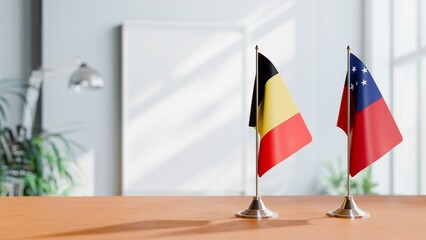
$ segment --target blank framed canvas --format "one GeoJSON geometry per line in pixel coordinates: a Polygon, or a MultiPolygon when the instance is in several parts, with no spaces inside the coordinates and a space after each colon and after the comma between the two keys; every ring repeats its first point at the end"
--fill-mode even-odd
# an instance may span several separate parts
{"type": "Polygon", "coordinates": [[[197,23],[131,22],[125,22],[122,27],[122,173],[122,195],[227,195],[242,194],[244,187],[244,135],[247,128],[248,115],[243,109],[248,108],[244,91],[247,85],[245,56],[246,42],[243,28],[233,26],[197,23]]]}

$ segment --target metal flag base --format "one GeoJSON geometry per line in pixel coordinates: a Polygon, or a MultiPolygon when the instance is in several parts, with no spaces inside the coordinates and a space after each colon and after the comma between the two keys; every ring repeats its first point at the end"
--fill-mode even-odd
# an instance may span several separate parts
{"type": "Polygon", "coordinates": [[[267,218],[275,218],[279,215],[277,213],[272,211],[267,208],[261,199],[261,197],[253,197],[253,199],[249,207],[246,209],[237,213],[236,216],[242,218],[254,218],[258,219],[267,218]]]}
{"type": "Polygon", "coordinates": [[[352,219],[359,218],[366,218],[371,217],[369,213],[364,211],[357,207],[352,195],[348,195],[350,196],[345,196],[345,198],[340,208],[338,208],[334,210],[328,212],[327,215],[331,217],[348,218],[352,219]]]}

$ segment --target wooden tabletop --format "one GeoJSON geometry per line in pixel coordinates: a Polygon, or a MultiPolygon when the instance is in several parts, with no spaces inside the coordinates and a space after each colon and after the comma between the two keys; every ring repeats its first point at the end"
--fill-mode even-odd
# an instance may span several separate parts
{"type": "Polygon", "coordinates": [[[350,220],[326,217],[325,213],[339,206],[344,197],[338,196],[290,196],[286,197],[262,197],[265,203],[270,209],[279,212],[278,218],[269,220],[250,220],[233,217],[236,212],[248,207],[252,197],[68,197],[0,197],[0,239],[217,239],[221,240],[230,239],[352,239],[356,240],[373,239],[426,239],[426,196],[356,196],[355,200],[360,208],[371,213],[371,217],[367,219],[350,220]]]}

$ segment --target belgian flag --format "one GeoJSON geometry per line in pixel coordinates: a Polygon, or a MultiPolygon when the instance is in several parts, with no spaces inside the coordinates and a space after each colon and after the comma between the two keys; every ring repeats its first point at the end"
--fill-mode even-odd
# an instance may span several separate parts
{"type": "Polygon", "coordinates": [[[258,164],[258,174],[261,176],[273,167],[312,141],[312,137],[287,88],[274,65],[262,54],[258,53],[258,84],[259,88],[258,97],[258,102],[256,105],[256,83],[254,87],[252,100],[249,126],[256,127],[256,107],[258,107],[258,130],[260,137],[260,142],[258,164]]]}

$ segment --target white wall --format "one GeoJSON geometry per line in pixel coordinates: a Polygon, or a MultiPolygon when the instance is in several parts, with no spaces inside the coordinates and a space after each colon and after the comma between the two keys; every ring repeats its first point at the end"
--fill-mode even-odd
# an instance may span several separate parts
{"type": "Polygon", "coordinates": [[[379,0],[377,1],[369,1],[365,6],[368,24],[366,30],[366,50],[370,68],[374,69],[374,76],[383,96],[391,110],[403,137],[403,141],[393,149],[391,153],[384,156],[373,168],[374,178],[379,183],[378,192],[384,194],[408,195],[419,194],[425,194],[426,190],[425,165],[423,160],[425,155],[425,134],[424,120],[426,115],[425,102],[426,85],[424,84],[426,75],[425,55],[425,45],[421,43],[426,29],[422,28],[426,11],[425,1],[407,1],[379,0]],[[422,4],[422,8],[416,4],[422,4]],[[380,11],[380,15],[375,13],[380,11]]]}
{"type": "MultiPolygon", "coordinates": [[[[346,47],[349,43],[354,51],[362,57],[362,1],[321,0],[283,1],[274,0],[268,1],[257,0],[245,1],[184,1],[101,0],[44,0],[43,5],[43,62],[45,66],[59,66],[70,64],[78,55],[101,72],[106,80],[106,87],[100,92],[83,92],[78,95],[67,90],[67,75],[59,76],[44,82],[43,109],[42,117],[44,127],[50,128],[70,121],[79,121],[90,128],[73,136],[74,138],[88,148],[94,157],[94,194],[99,195],[114,195],[120,193],[120,83],[121,79],[120,58],[120,25],[126,20],[179,21],[229,23],[247,26],[249,37],[249,46],[260,45],[263,53],[273,61],[286,82],[313,136],[313,142],[289,159],[272,170],[261,179],[261,194],[313,194],[317,185],[319,169],[322,161],[333,158],[337,155],[344,156],[345,148],[345,135],[335,126],[346,66],[346,47]]],[[[252,81],[254,74],[254,64],[252,60],[249,64],[251,73],[248,81],[252,81]]]]}
{"type": "MultiPolygon", "coordinates": [[[[6,78],[10,78],[23,80],[27,80],[31,71],[31,65],[32,61],[31,57],[31,28],[30,15],[31,11],[30,6],[30,0],[0,0],[0,79],[6,78]]],[[[7,126],[14,127],[16,123],[20,123],[22,111],[22,103],[15,98],[10,98],[12,105],[11,109],[8,114],[7,126]]]]}

